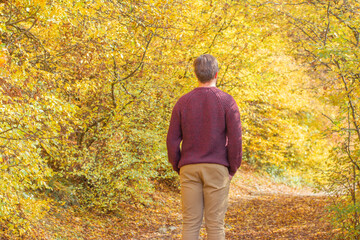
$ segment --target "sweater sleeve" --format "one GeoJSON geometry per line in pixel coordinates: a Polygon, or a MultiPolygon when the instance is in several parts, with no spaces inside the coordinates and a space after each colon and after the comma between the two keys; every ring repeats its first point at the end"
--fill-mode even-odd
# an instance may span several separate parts
{"type": "Polygon", "coordinates": [[[178,163],[179,163],[181,155],[180,146],[180,144],[182,140],[181,123],[180,118],[180,112],[179,103],[177,103],[174,107],[172,113],[168,132],[167,137],[167,145],[168,159],[169,161],[172,165],[174,170],[179,173],[178,163]]]}
{"type": "Polygon", "coordinates": [[[230,105],[226,112],[226,133],[228,140],[227,150],[227,154],[229,165],[229,174],[233,177],[240,166],[242,161],[242,133],[240,115],[238,107],[233,97],[230,105]]]}

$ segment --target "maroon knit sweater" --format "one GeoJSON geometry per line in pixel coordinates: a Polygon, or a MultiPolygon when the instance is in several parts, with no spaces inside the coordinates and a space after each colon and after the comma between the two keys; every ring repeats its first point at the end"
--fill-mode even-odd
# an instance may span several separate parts
{"type": "Polygon", "coordinates": [[[172,114],[167,137],[167,142],[168,158],[174,169],[178,174],[181,167],[188,164],[203,163],[214,163],[223,165],[229,168],[229,175],[233,176],[241,164],[242,158],[242,136],[240,116],[237,105],[233,97],[215,87],[198,87],[181,97],[175,105],[172,114]]]}

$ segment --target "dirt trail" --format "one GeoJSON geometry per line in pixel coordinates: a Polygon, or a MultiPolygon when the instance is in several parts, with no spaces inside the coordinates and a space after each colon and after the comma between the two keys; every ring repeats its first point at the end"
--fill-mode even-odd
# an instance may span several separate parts
{"type": "MultiPolygon", "coordinates": [[[[324,240],[329,239],[335,234],[326,216],[326,208],[329,199],[326,195],[312,192],[312,190],[303,188],[299,189],[287,186],[283,184],[275,183],[269,178],[257,174],[248,170],[244,171],[242,170],[238,176],[234,178],[231,184],[229,206],[226,218],[226,239],[259,239],[263,240],[278,239],[320,239],[324,240]]],[[[169,212],[167,216],[163,216],[159,211],[151,215],[163,226],[154,231],[141,234],[136,234],[128,239],[180,239],[181,222],[180,205],[179,196],[175,194],[176,207],[171,209],[172,204],[164,206],[165,212],[169,212]]],[[[201,239],[206,239],[206,233],[204,224],[201,229],[201,239]]]]}
{"type": "MultiPolygon", "coordinates": [[[[300,240],[319,239],[323,240],[330,239],[335,233],[326,217],[326,208],[329,198],[323,194],[315,194],[309,189],[299,189],[276,183],[271,179],[242,168],[232,181],[230,190],[228,211],[226,217],[226,239],[232,240],[245,239],[277,240],[282,239],[300,240]]],[[[149,239],[181,239],[181,233],[180,194],[159,183],[153,196],[154,200],[153,204],[136,206],[123,204],[123,212],[120,216],[114,214],[98,215],[87,212],[82,212],[75,209],[64,211],[59,208],[55,208],[51,215],[47,218],[40,230],[47,239],[72,239],[102,239],[121,240],[132,239],[136,240],[149,239]]],[[[205,225],[200,230],[201,239],[206,239],[205,225]]]]}
{"type": "Polygon", "coordinates": [[[325,194],[315,193],[310,189],[303,188],[299,189],[280,184],[273,183],[269,178],[257,176],[255,173],[247,172],[242,172],[241,176],[236,181],[232,183],[230,195],[230,203],[226,219],[227,227],[227,239],[324,239],[329,239],[333,236],[334,232],[328,218],[326,216],[326,207],[329,203],[329,199],[325,194]]]}
{"type": "Polygon", "coordinates": [[[226,221],[228,229],[227,234],[228,239],[331,239],[332,232],[331,225],[324,219],[325,213],[326,197],[312,196],[280,195],[273,195],[267,195],[239,198],[230,205],[226,221]]]}

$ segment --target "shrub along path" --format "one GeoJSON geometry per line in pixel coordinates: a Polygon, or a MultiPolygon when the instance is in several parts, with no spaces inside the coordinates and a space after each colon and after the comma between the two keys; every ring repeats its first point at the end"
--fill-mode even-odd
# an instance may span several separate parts
{"type": "MultiPolygon", "coordinates": [[[[251,171],[242,169],[240,173],[232,180],[229,206],[226,218],[226,239],[305,239],[330,239],[336,232],[331,226],[326,215],[326,207],[330,199],[323,195],[313,193],[307,189],[298,189],[289,187],[283,184],[274,183],[268,178],[257,174],[251,171]]],[[[51,215],[46,218],[38,229],[37,235],[49,239],[180,239],[181,224],[180,197],[178,191],[171,190],[162,184],[158,184],[158,188],[154,195],[154,203],[145,206],[141,206],[123,205],[124,212],[120,214],[97,215],[92,213],[79,211],[74,208],[68,209],[54,208],[51,215]]],[[[206,240],[206,235],[204,225],[201,229],[201,238],[206,240]]]]}

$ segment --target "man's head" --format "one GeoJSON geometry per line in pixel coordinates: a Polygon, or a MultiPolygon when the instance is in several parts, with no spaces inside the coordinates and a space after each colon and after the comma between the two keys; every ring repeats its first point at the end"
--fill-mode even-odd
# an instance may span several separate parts
{"type": "Polygon", "coordinates": [[[215,57],[209,54],[204,54],[195,59],[195,60],[193,64],[196,76],[201,83],[206,83],[217,77],[218,70],[218,63],[215,57]]]}

